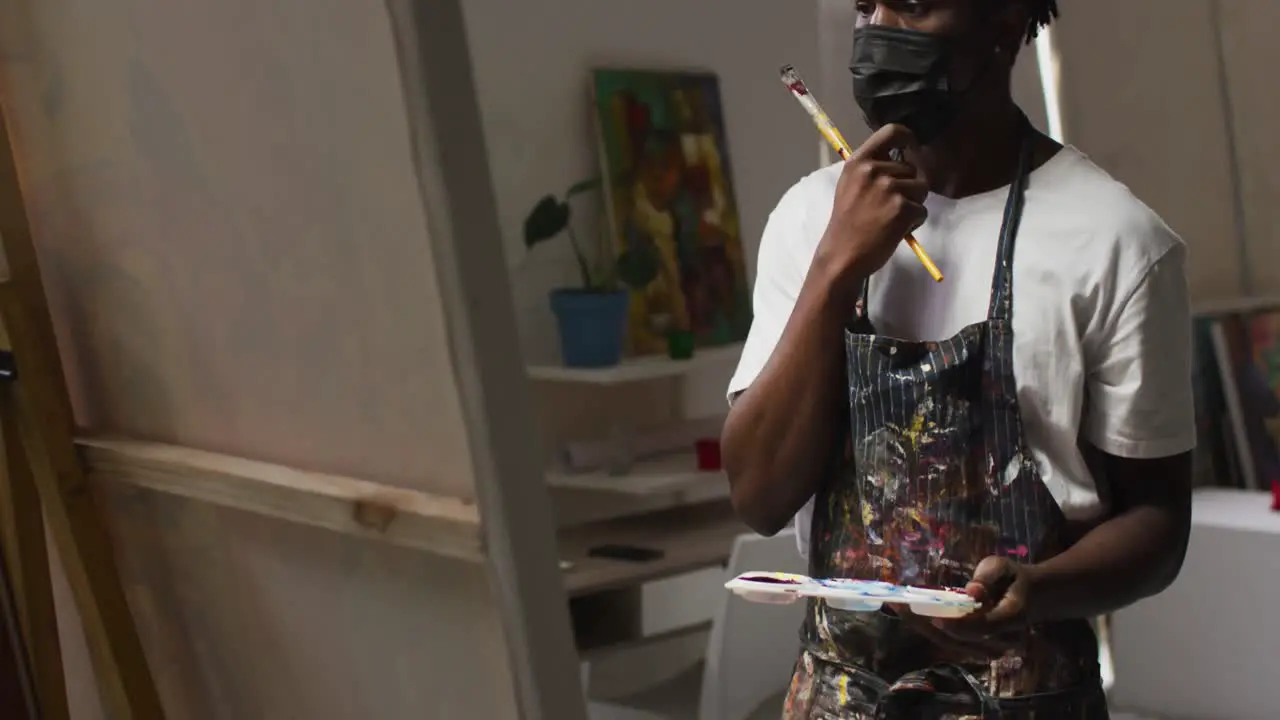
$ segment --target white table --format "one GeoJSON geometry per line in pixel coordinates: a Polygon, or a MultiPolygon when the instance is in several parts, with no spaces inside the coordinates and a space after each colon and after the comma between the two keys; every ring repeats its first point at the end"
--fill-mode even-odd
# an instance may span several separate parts
{"type": "Polygon", "coordinates": [[[1113,650],[1116,678],[1112,694],[1113,705],[1179,720],[1275,720],[1280,717],[1280,674],[1275,663],[1280,656],[1280,513],[1270,511],[1270,493],[1205,488],[1194,495],[1193,524],[1187,558],[1180,577],[1166,592],[1115,615],[1113,626],[1113,650]]]}

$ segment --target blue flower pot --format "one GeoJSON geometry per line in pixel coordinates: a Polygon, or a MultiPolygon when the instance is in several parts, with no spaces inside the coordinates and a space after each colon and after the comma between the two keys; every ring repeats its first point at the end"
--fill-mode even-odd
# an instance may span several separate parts
{"type": "Polygon", "coordinates": [[[579,368],[602,368],[618,364],[622,360],[630,294],[625,291],[596,292],[573,289],[558,289],[550,294],[551,309],[556,316],[564,366],[579,368]]]}

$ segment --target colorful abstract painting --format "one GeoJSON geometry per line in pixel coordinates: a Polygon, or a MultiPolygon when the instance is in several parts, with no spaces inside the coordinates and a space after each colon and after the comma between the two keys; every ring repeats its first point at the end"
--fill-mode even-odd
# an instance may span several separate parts
{"type": "Polygon", "coordinates": [[[652,249],[659,261],[659,276],[644,289],[633,289],[629,323],[629,344],[632,354],[666,353],[670,331],[691,331],[698,347],[721,345],[744,340],[752,319],[739,218],[733,188],[718,81],[715,74],[604,69],[593,72],[593,89],[609,223],[618,252],[642,242],[652,249]]]}
{"type": "Polygon", "coordinates": [[[1216,315],[1201,315],[1193,318],[1193,382],[1197,444],[1193,454],[1193,478],[1195,486],[1212,486],[1243,487],[1244,481],[1240,474],[1238,461],[1235,455],[1235,444],[1223,395],[1222,380],[1213,344],[1213,328],[1221,319],[1216,315]]]}
{"type": "Polygon", "coordinates": [[[1230,417],[1245,487],[1267,490],[1280,485],[1280,312],[1270,310],[1227,314],[1219,318],[1213,330],[1216,357],[1221,370],[1223,393],[1230,417]]]}

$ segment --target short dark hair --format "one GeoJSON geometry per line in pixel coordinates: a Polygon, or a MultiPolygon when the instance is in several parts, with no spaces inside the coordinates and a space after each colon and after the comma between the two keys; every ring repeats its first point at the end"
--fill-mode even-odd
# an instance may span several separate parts
{"type": "Polygon", "coordinates": [[[1029,44],[1033,42],[1042,28],[1049,26],[1059,13],[1057,0],[1024,0],[1027,4],[1029,17],[1025,40],[1029,44]]]}

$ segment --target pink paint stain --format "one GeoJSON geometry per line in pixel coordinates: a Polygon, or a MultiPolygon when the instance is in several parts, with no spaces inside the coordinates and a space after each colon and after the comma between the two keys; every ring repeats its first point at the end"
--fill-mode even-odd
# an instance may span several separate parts
{"type": "Polygon", "coordinates": [[[1025,559],[1029,556],[1029,551],[1026,545],[1018,545],[1017,547],[1004,550],[1004,553],[1009,556],[1025,559]]]}

